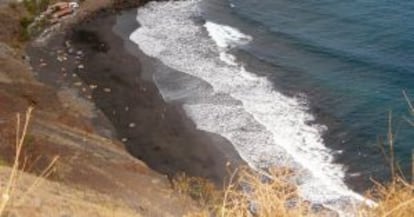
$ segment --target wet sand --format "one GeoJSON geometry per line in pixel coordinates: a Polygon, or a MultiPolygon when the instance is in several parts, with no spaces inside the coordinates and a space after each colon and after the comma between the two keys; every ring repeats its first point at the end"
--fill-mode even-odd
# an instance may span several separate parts
{"type": "Polygon", "coordinates": [[[50,40],[45,47],[30,47],[28,51],[34,71],[38,73],[38,79],[59,88],[75,88],[79,93],[80,97],[93,101],[98,108],[105,114],[105,118],[97,116],[94,121],[98,125],[106,125],[106,118],[113,127],[114,132],[106,133],[123,142],[130,153],[148,164],[152,169],[171,176],[180,172],[184,172],[192,176],[199,176],[208,178],[219,184],[228,174],[226,165],[229,161],[234,167],[242,164],[242,160],[229,142],[224,138],[215,134],[197,130],[193,122],[187,118],[180,104],[169,104],[165,103],[151,79],[151,62],[156,61],[149,58],[139,51],[137,45],[127,40],[128,36],[138,25],[134,18],[136,10],[132,10],[118,15],[108,12],[100,12],[95,17],[77,25],[70,31],[58,34],[50,40]]]}

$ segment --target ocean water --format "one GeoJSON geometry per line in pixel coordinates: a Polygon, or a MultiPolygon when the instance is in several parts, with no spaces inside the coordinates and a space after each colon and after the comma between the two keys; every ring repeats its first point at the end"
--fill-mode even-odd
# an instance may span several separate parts
{"type": "Polygon", "coordinates": [[[230,141],[243,159],[253,168],[260,169],[275,165],[284,165],[294,168],[298,173],[297,182],[304,197],[312,201],[338,210],[364,199],[357,193],[369,185],[368,177],[386,178],[388,174],[378,143],[378,138],[386,136],[389,111],[393,116],[393,129],[397,131],[395,151],[403,169],[408,169],[414,135],[414,131],[404,119],[411,117],[402,90],[414,95],[414,25],[409,22],[413,18],[414,4],[407,1],[364,0],[354,1],[324,0],[319,1],[265,0],[258,1],[238,0],[198,0],[174,2],[150,3],[138,10],[137,17],[140,27],[131,34],[130,38],[144,53],[161,61],[163,66],[155,67],[153,78],[165,100],[172,103],[180,103],[199,129],[219,134],[230,141]]]}
{"type": "Polygon", "coordinates": [[[306,1],[264,0],[259,2],[243,0],[217,1],[213,0],[204,5],[208,12],[203,14],[219,23],[233,25],[253,36],[255,40],[247,46],[240,48],[242,54],[248,59],[254,58],[261,60],[255,65],[270,65],[274,68],[264,70],[264,74],[272,81],[278,90],[293,95],[300,93],[304,94],[313,113],[320,123],[325,124],[328,128],[324,135],[325,145],[341,152],[336,157],[336,161],[348,166],[349,179],[362,189],[369,186],[368,176],[383,179],[389,176],[384,158],[378,145],[386,138],[389,125],[388,121],[390,112],[393,118],[392,125],[395,136],[396,155],[404,172],[408,173],[410,163],[411,151],[414,147],[414,130],[405,119],[410,118],[409,108],[402,91],[414,96],[414,25],[409,21],[414,19],[414,3],[410,1],[387,1],[383,0],[339,1],[334,0],[306,1]]]}

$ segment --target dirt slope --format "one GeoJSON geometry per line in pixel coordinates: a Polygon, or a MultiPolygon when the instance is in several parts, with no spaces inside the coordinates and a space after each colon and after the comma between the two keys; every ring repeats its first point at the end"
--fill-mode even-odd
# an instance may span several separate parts
{"type": "MultiPolygon", "coordinates": [[[[25,45],[17,40],[19,29],[19,20],[24,13],[22,8],[15,8],[1,0],[0,8],[0,76],[0,193],[4,188],[10,173],[10,167],[14,159],[14,150],[16,122],[16,113],[24,114],[27,107],[31,106],[35,108],[24,147],[21,161],[25,168],[17,185],[13,197],[18,198],[25,197],[22,203],[18,204],[12,203],[7,209],[16,216],[182,216],[188,211],[194,209],[192,202],[182,198],[174,193],[167,178],[151,170],[142,162],[130,156],[121,143],[112,139],[111,135],[112,127],[99,110],[95,108],[93,104],[81,100],[76,96],[76,92],[69,89],[58,91],[54,88],[38,82],[34,77],[27,59],[21,49],[25,45]],[[42,172],[56,156],[60,156],[53,173],[46,179],[37,177],[42,172]],[[27,189],[37,180],[41,180],[39,185],[33,191],[26,193],[27,189]],[[94,121],[97,116],[101,121],[98,130],[94,121]]],[[[85,1],[81,11],[85,15],[108,5],[108,1],[85,1]]]]}

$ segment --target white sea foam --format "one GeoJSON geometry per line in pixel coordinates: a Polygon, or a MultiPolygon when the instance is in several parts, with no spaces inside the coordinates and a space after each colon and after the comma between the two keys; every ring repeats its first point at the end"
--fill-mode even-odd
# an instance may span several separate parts
{"type": "Polygon", "coordinates": [[[165,100],[179,100],[184,102],[184,108],[188,116],[192,118],[199,129],[219,134],[231,141],[240,156],[254,168],[259,168],[284,164],[295,168],[301,173],[298,182],[303,197],[316,203],[321,203],[337,210],[342,209],[343,204],[350,204],[364,200],[361,196],[348,189],[343,180],[345,173],[342,165],[334,164],[331,150],[325,147],[321,134],[325,127],[319,125],[309,124],[314,118],[300,99],[286,96],[274,90],[273,86],[266,78],[247,71],[237,62],[237,58],[226,52],[228,49],[248,43],[253,39],[249,36],[232,27],[209,22],[202,26],[195,23],[192,18],[199,16],[198,1],[181,1],[162,3],[150,3],[138,10],[137,20],[142,25],[129,37],[148,55],[156,58],[169,67],[191,75],[191,79],[173,78],[167,70],[156,70],[154,78],[165,100]],[[211,37],[204,35],[206,29],[211,37]]]}
{"type": "Polygon", "coordinates": [[[216,42],[217,46],[223,48],[227,48],[240,45],[249,43],[252,39],[251,36],[241,33],[238,29],[228,26],[221,25],[211,22],[207,21],[204,26],[208,31],[211,38],[216,42]]]}

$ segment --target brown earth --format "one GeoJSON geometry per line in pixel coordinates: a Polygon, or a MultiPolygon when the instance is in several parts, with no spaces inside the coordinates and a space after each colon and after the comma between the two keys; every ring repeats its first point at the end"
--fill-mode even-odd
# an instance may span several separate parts
{"type": "MultiPolygon", "coordinates": [[[[0,8],[0,76],[0,194],[5,185],[14,157],[15,146],[16,113],[24,114],[27,107],[34,106],[34,112],[24,147],[22,162],[25,172],[20,176],[20,180],[15,187],[16,198],[26,195],[23,204],[9,204],[8,213],[12,213],[16,216],[181,216],[188,211],[195,209],[192,202],[176,194],[172,189],[168,179],[148,168],[146,164],[134,158],[125,150],[123,145],[112,138],[111,133],[113,129],[102,113],[93,104],[77,96],[77,92],[67,89],[59,90],[36,80],[22,49],[25,44],[18,40],[20,18],[25,14],[24,9],[19,6],[13,7],[1,0],[0,8]],[[53,173],[47,179],[37,177],[49,164],[55,156],[60,156],[53,173]],[[26,193],[27,188],[39,178],[42,183],[33,191],[26,193]],[[93,120],[100,116],[99,130],[93,120]]],[[[85,16],[110,4],[109,0],[98,1],[86,0],[82,4],[79,16],[85,16]]]]}
{"type": "MultiPolygon", "coordinates": [[[[6,43],[12,46],[17,47],[21,47],[21,44],[19,40],[20,26],[20,19],[26,15],[27,13],[22,5],[17,5],[11,6],[11,2],[2,0],[0,2],[0,18],[1,16],[0,23],[1,28],[0,31],[0,42],[6,43]]],[[[2,49],[0,44],[0,53],[2,49]]]]}

